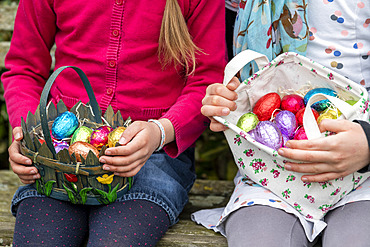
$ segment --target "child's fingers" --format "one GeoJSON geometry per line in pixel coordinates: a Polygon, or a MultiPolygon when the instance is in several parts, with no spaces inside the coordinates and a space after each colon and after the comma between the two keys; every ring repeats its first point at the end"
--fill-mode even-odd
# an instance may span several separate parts
{"type": "Polygon", "coordinates": [[[329,131],[336,133],[347,131],[350,129],[353,124],[357,124],[358,123],[354,123],[347,120],[339,119],[325,119],[321,121],[319,125],[320,132],[329,131]]]}
{"type": "Polygon", "coordinates": [[[125,177],[132,177],[136,175],[140,170],[143,167],[141,166],[136,166],[135,168],[127,172],[115,172],[114,174],[118,176],[125,177]]]}
{"type": "Polygon", "coordinates": [[[210,96],[206,96],[202,101],[203,107],[216,106],[221,107],[226,109],[227,108],[232,111],[236,110],[237,107],[235,102],[226,98],[217,95],[214,95],[210,96]]]}
{"type": "Polygon", "coordinates": [[[338,172],[336,167],[332,165],[329,163],[321,163],[317,162],[307,163],[298,163],[288,162],[284,164],[284,168],[289,171],[292,171],[300,173],[311,174],[318,174],[332,172],[338,172]]]}
{"type": "Polygon", "coordinates": [[[233,77],[227,86],[227,88],[233,91],[237,89],[236,88],[240,85],[240,82],[238,78],[237,77],[233,77]]]}
{"type": "Polygon", "coordinates": [[[10,162],[17,164],[31,165],[32,164],[32,160],[21,154],[20,149],[20,144],[18,141],[14,141],[8,149],[9,154],[9,158],[10,162]]]}
{"type": "Polygon", "coordinates": [[[297,150],[308,150],[325,151],[330,150],[330,143],[327,138],[329,138],[331,137],[327,137],[325,138],[321,138],[310,140],[290,140],[286,143],[286,147],[290,149],[297,150]]]}
{"type": "Polygon", "coordinates": [[[210,129],[215,132],[218,132],[226,130],[227,128],[226,126],[220,123],[214,119],[211,119],[210,129]]]}
{"type": "Polygon", "coordinates": [[[201,113],[205,116],[209,117],[216,116],[225,116],[229,115],[230,111],[231,110],[227,107],[221,106],[205,105],[201,107],[201,113]]]}
{"type": "Polygon", "coordinates": [[[340,178],[345,176],[349,174],[331,172],[327,172],[329,173],[325,173],[313,175],[306,175],[302,176],[301,180],[305,182],[325,182],[331,180],[340,178]]]}
{"type": "Polygon", "coordinates": [[[23,133],[21,127],[15,127],[13,130],[13,136],[15,141],[19,141],[23,139],[23,133]]]}
{"type": "Polygon", "coordinates": [[[326,160],[329,158],[328,155],[329,153],[324,151],[310,150],[299,149],[285,148],[281,148],[278,150],[278,154],[285,157],[290,159],[297,160],[305,162],[321,162],[326,160]]]}
{"type": "Polygon", "coordinates": [[[222,84],[216,83],[207,87],[206,92],[206,97],[209,96],[214,96],[214,95],[225,98],[231,101],[233,101],[237,99],[237,93],[232,90],[229,89],[222,84]]]}

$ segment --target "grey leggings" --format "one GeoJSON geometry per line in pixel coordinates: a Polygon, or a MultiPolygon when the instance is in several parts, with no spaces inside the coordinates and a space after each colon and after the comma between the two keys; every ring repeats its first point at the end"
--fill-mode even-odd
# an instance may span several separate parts
{"type": "MultiPolygon", "coordinates": [[[[229,247],[253,247],[258,246],[265,247],[303,247],[314,246],[314,243],[310,243],[306,237],[304,230],[297,217],[282,210],[262,205],[256,205],[248,207],[243,207],[230,215],[225,222],[225,229],[229,247]]],[[[358,202],[350,203],[329,212],[325,217],[325,222],[328,224],[322,234],[322,247],[345,247],[352,246],[361,247],[370,246],[370,201],[360,201],[358,202]]]]}

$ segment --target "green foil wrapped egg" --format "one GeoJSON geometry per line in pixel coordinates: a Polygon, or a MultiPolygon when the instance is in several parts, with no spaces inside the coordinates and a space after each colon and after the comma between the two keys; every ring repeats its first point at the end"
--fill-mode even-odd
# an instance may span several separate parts
{"type": "Polygon", "coordinates": [[[357,103],[357,101],[355,100],[346,100],[345,102],[353,106],[353,105],[357,103]]]}
{"type": "Polygon", "coordinates": [[[257,115],[251,112],[250,112],[242,115],[239,119],[237,123],[237,126],[246,132],[248,132],[256,127],[259,121],[257,115]]]}
{"type": "Polygon", "coordinates": [[[90,137],[93,131],[92,129],[85,126],[80,126],[80,127],[76,129],[73,135],[71,140],[71,144],[76,143],[74,142],[80,141],[88,143],[90,142],[90,137]]]}

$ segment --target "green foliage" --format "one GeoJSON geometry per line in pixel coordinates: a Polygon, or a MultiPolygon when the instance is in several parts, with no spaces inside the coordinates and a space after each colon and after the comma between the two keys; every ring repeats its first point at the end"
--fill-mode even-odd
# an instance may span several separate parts
{"type": "Polygon", "coordinates": [[[237,167],[234,163],[233,157],[228,145],[225,137],[222,132],[212,132],[211,130],[207,129],[196,142],[196,168],[197,178],[210,179],[232,180],[235,175],[237,171],[237,167]]]}

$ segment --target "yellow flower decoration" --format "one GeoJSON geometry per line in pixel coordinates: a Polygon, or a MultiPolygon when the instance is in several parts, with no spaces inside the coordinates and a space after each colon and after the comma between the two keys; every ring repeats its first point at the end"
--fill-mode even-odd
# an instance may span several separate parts
{"type": "Polygon", "coordinates": [[[101,176],[103,177],[98,177],[95,179],[99,180],[97,181],[103,184],[111,184],[113,181],[114,174],[113,174],[109,176],[107,175],[109,174],[105,174],[103,175],[101,176]]]}

